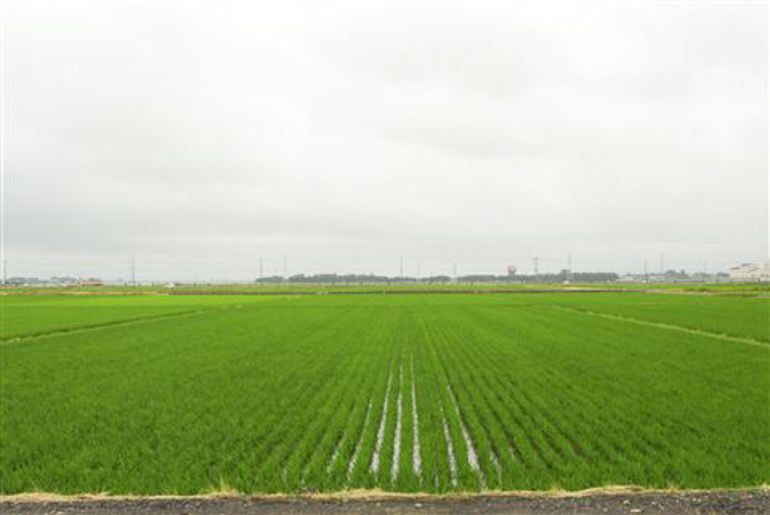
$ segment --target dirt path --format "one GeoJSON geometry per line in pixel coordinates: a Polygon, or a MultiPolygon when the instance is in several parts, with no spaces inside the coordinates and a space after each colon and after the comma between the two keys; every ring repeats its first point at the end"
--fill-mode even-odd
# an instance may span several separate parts
{"type": "Polygon", "coordinates": [[[196,498],[74,499],[50,499],[0,498],[0,511],[3,515],[42,514],[59,515],[82,514],[147,515],[268,515],[318,515],[345,514],[349,515],[466,514],[555,515],[559,514],[602,515],[652,514],[667,515],[719,515],[723,514],[764,515],[770,513],[770,489],[725,492],[629,493],[606,493],[570,496],[511,496],[435,497],[331,498],[291,497],[279,498],[231,497],[196,498]]]}

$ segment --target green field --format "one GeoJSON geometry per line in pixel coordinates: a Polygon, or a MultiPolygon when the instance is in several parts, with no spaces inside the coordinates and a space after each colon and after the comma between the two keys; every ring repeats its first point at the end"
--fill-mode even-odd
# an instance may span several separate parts
{"type": "Polygon", "coordinates": [[[192,494],[227,488],[248,492],[334,491],[357,488],[437,492],[450,491],[576,489],[618,484],[650,487],[725,488],[770,484],[770,300],[761,298],[639,293],[511,293],[435,295],[304,295],[120,296],[11,295],[1,297],[0,493],[37,491],[75,493],[192,494]]]}

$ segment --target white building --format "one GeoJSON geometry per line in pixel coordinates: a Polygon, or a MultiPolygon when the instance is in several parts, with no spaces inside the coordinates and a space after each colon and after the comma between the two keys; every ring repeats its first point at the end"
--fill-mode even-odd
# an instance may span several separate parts
{"type": "Polygon", "coordinates": [[[744,263],[730,269],[729,274],[731,280],[736,281],[754,282],[757,281],[766,281],[770,280],[770,260],[763,263],[744,263]]]}

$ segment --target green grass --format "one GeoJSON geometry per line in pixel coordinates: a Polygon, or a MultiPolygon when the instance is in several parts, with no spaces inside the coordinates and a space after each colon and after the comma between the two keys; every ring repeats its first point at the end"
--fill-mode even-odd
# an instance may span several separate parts
{"type": "Polygon", "coordinates": [[[429,492],[566,488],[577,489],[614,484],[633,484],[649,487],[724,488],[762,485],[770,482],[770,305],[767,299],[616,293],[477,295],[211,296],[9,296],[2,299],[3,328],[0,404],[0,492],[35,491],[77,493],[194,494],[226,486],[245,492],[296,492],[308,488],[329,491],[358,488],[429,492]]]}

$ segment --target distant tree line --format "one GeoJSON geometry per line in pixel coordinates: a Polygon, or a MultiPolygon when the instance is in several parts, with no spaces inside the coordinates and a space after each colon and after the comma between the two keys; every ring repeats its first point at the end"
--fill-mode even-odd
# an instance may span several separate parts
{"type": "MultiPolygon", "coordinates": [[[[282,282],[295,283],[354,284],[368,284],[413,283],[424,284],[447,283],[453,282],[453,278],[447,275],[438,275],[418,278],[414,277],[394,277],[370,274],[330,274],[296,274],[286,278],[279,276],[272,276],[256,279],[255,283],[278,283],[282,282]]],[[[568,280],[572,282],[614,282],[619,278],[618,274],[610,272],[577,272],[569,273],[566,269],[558,273],[545,273],[534,275],[509,275],[477,274],[458,276],[456,282],[469,283],[535,283],[539,282],[562,283],[568,280]]]]}
{"type": "Polygon", "coordinates": [[[519,274],[513,275],[492,275],[483,274],[467,275],[458,277],[458,282],[473,283],[477,282],[482,283],[562,283],[566,281],[575,282],[588,282],[593,283],[618,281],[619,275],[613,272],[574,272],[570,273],[566,269],[556,273],[544,273],[528,275],[519,274]]]}

